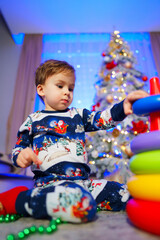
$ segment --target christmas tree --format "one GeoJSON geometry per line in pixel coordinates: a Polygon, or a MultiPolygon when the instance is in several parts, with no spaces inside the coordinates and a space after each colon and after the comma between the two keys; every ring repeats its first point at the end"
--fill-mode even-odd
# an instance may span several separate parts
{"type": "MultiPolygon", "coordinates": [[[[128,116],[127,118],[118,124],[115,128],[105,131],[104,130],[88,134],[86,139],[86,143],[89,161],[89,165],[93,174],[98,178],[106,178],[124,183],[127,181],[131,174],[128,167],[129,160],[132,155],[130,148],[130,141],[137,135],[148,131],[149,127],[148,117],[140,117],[133,114],[128,116]]],[[[118,31],[114,31],[111,35],[111,39],[107,48],[102,54],[103,60],[99,74],[99,78],[95,85],[96,90],[95,103],[92,107],[92,111],[101,111],[107,108],[111,108],[115,104],[121,101],[132,91],[140,89],[143,89],[145,82],[148,78],[139,71],[134,68],[135,64],[137,63],[135,58],[127,43],[121,37],[118,31]]]]}

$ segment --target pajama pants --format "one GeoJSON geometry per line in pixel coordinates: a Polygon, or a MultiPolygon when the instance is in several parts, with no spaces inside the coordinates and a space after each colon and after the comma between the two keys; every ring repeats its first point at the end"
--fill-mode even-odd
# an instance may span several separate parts
{"type": "Polygon", "coordinates": [[[30,190],[25,191],[20,193],[16,201],[16,209],[19,214],[23,214],[25,216],[31,216],[35,218],[46,219],[50,219],[60,217],[62,221],[65,221],[75,223],[85,222],[92,221],[96,214],[97,206],[102,210],[106,210],[117,211],[124,210],[127,202],[129,198],[129,194],[125,185],[121,184],[117,182],[113,182],[105,180],[76,180],[72,181],[68,180],[60,180],[42,187],[36,187],[30,190]]]}

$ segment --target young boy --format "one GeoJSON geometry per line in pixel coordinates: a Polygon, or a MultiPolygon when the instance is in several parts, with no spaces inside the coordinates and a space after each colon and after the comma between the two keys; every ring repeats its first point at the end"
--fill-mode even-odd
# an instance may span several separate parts
{"type": "Polygon", "coordinates": [[[12,160],[15,166],[23,168],[30,166],[34,174],[35,184],[35,188],[29,190],[25,187],[18,187],[1,194],[0,195],[0,214],[13,213],[17,213],[36,218],[48,218],[61,217],[62,220],[70,222],[85,222],[93,220],[96,213],[97,204],[102,209],[115,211],[124,210],[129,197],[126,186],[122,184],[105,180],[89,180],[90,170],[87,164],[87,156],[85,148],[85,132],[90,131],[96,131],[102,129],[108,129],[115,126],[117,121],[121,121],[128,115],[132,113],[132,103],[139,98],[146,97],[148,93],[141,91],[136,91],[129,94],[125,100],[102,112],[91,112],[86,109],[68,108],[72,102],[75,83],[75,71],[73,67],[64,61],[49,60],[39,66],[36,72],[35,81],[38,95],[43,99],[45,106],[45,110],[39,111],[29,115],[25,122],[21,126],[18,133],[18,140],[12,154],[12,160]]]}

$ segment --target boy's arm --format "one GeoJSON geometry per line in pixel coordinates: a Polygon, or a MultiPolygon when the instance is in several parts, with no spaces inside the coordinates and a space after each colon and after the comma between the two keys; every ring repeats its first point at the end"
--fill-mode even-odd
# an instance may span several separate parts
{"type": "Polygon", "coordinates": [[[132,106],[133,102],[141,98],[149,96],[148,95],[148,93],[144,91],[140,90],[138,90],[130,93],[123,101],[119,103],[114,105],[111,109],[107,109],[101,112],[91,112],[85,109],[83,111],[83,117],[84,121],[85,131],[94,131],[102,129],[107,129],[115,127],[118,123],[118,122],[123,120],[126,116],[133,113],[132,110],[132,106]]]}
{"type": "Polygon", "coordinates": [[[125,114],[123,104],[124,106],[124,99],[123,101],[119,103],[114,105],[111,109],[111,114],[113,121],[122,121],[127,115],[125,114]]]}
{"type": "Polygon", "coordinates": [[[28,117],[24,123],[21,126],[18,132],[17,137],[17,141],[15,146],[12,151],[12,159],[11,159],[13,163],[16,167],[20,167],[24,168],[29,166],[32,162],[36,162],[36,165],[38,160],[38,159],[36,155],[32,150],[30,147],[32,146],[32,121],[30,117],[28,117]]]}
{"type": "Polygon", "coordinates": [[[112,118],[111,111],[111,109],[107,109],[103,111],[93,112],[86,109],[83,109],[83,120],[85,131],[88,132],[100,130],[106,130],[115,127],[115,122],[112,118]]]}

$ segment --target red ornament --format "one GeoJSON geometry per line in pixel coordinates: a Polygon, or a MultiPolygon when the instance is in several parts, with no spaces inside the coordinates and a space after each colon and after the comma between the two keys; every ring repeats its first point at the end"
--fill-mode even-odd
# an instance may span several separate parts
{"type": "Polygon", "coordinates": [[[105,51],[104,53],[103,51],[102,56],[105,57],[106,55],[105,51]]]}
{"type": "Polygon", "coordinates": [[[112,61],[111,62],[106,64],[106,68],[109,70],[110,70],[117,66],[117,65],[114,60],[112,61]]]}
{"type": "Polygon", "coordinates": [[[147,76],[143,76],[142,79],[143,81],[147,81],[148,79],[148,77],[147,76]]]}
{"type": "Polygon", "coordinates": [[[132,131],[138,133],[136,134],[143,133],[147,132],[148,128],[148,125],[146,124],[141,120],[137,122],[132,121],[133,128],[131,129],[132,131]]]}
{"type": "Polygon", "coordinates": [[[96,111],[97,110],[95,109],[100,107],[100,103],[98,103],[92,106],[92,111],[96,111]]]}

